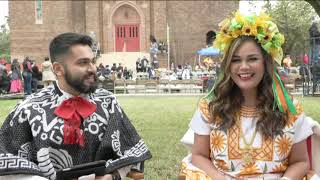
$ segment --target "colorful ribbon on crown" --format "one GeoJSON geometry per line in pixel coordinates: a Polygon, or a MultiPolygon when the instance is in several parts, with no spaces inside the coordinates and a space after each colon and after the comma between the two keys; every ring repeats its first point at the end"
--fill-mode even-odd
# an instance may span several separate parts
{"type": "Polygon", "coordinates": [[[238,10],[232,18],[227,18],[219,23],[220,30],[217,34],[216,39],[213,45],[221,51],[224,55],[229,47],[232,41],[240,36],[254,36],[261,45],[265,51],[266,51],[271,55],[273,60],[275,60],[280,66],[283,56],[283,52],[281,47],[285,40],[284,36],[280,33],[275,23],[271,21],[271,17],[264,13],[260,13],[260,15],[253,14],[251,15],[242,15],[238,10]]]}

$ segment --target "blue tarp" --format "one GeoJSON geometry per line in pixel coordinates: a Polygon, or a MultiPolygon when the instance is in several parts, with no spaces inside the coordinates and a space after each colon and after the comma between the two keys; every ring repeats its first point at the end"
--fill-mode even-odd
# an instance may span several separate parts
{"type": "Polygon", "coordinates": [[[211,47],[207,47],[209,48],[204,48],[197,51],[198,55],[207,56],[218,56],[219,54],[219,50],[215,48],[211,47]]]}

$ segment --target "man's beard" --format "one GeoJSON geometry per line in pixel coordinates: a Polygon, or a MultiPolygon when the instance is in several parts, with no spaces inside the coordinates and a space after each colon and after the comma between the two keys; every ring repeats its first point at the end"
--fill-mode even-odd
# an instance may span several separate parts
{"type": "Polygon", "coordinates": [[[82,77],[73,77],[71,73],[70,74],[66,67],[65,70],[65,79],[68,84],[69,85],[74,89],[81,93],[92,93],[96,90],[98,85],[97,78],[96,74],[91,73],[86,75],[81,78],[82,77]],[[94,77],[94,82],[91,86],[89,85],[85,85],[84,83],[85,79],[89,77],[89,76],[93,75],[94,77]]]}

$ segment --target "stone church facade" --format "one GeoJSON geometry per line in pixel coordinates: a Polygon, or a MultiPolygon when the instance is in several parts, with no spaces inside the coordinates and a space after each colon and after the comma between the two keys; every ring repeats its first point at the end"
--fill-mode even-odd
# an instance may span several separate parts
{"type": "Polygon", "coordinates": [[[21,61],[25,56],[29,56],[35,59],[38,63],[42,62],[45,56],[48,56],[48,47],[49,43],[53,37],[60,33],[67,32],[74,32],[85,33],[93,36],[100,45],[101,51],[104,54],[114,52],[149,52],[150,44],[150,35],[152,35],[159,41],[166,42],[169,34],[171,61],[177,64],[192,63],[196,52],[199,49],[205,47],[205,36],[208,31],[218,29],[218,23],[232,12],[238,9],[239,5],[239,1],[146,1],[142,0],[134,1],[117,1],[113,0],[107,1],[48,1],[36,0],[34,1],[9,1],[9,10],[11,38],[11,54],[12,58],[17,58],[21,61]]]}

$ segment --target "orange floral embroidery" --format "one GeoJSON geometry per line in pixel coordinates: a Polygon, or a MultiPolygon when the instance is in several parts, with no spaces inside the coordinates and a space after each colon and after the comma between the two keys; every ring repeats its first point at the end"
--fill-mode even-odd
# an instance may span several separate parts
{"type": "Polygon", "coordinates": [[[292,142],[292,140],[286,135],[282,135],[284,136],[278,136],[278,139],[277,137],[275,144],[276,142],[276,147],[278,155],[281,157],[287,157],[291,148],[292,142]]]}
{"type": "Polygon", "coordinates": [[[281,173],[285,172],[286,168],[287,170],[287,165],[284,163],[280,163],[280,164],[276,166],[272,169],[272,173],[281,173]]]}
{"type": "Polygon", "coordinates": [[[256,117],[258,114],[258,109],[256,108],[254,108],[246,106],[241,106],[240,111],[240,116],[243,117],[256,117]]]}
{"type": "Polygon", "coordinates": [[[207,100],[202,99],[201,101],[200,99],[199,106],[200,110],[203,115],[205,119],[205,120],[209,122],[210,118],[211,120],[211,115],[209,111],[209,104],[205,101],[207,100]]]}
{"type": "Polygon", "coordinates": [[[214,118],[214,122],[216,125],[220,125],[218,124],[222,123],[222,121],[220,117],[218,116],[214,118]]]}
{"type": "Polygon", "coordinates": [[[255,163],[247,163],[249,164],[244,164],[243,167],[240,171],[239,175],[248,175],[257,174],[261,173],[260,170],[255,163]]]}
{"type": "Polygon", "coordinates": [[[289,113],[287,124],[288,127],[292,127],[297,118],[294,116],[290,114],[289,113]]]}
{"type": "Polygon", "coordinates": [[[303,108],[301,104],[300,103],[296,103],[295,106],[297,113],[298,114],[294,115],[290,113],[289,114],[288,118],[287,125],[289,128],[292,127],[295,122],[300,114],[303,112],[303,108]]]}
{"type": "Polygon", "coordinates": [[[211,148],[212,149],[215,151],[219,151],[218,152],[224,149],[226,145],[226,138],[224,134],[222,132],[218,131],[212,131],[210,140],[211,148]]]}
{"type": "Polygon", "coordinates": [[[224,160],[215,160],[215,162],[214,160],[215,164],[218,168],[223,170],[224,171],[229,171],[229,168],[227,164],[224,160]]]}
{"type": "MultiPolygon", "coordinates": [[[[205,99],[201,99],[203,100],[200,100],[199,105],[200,112],[201,112],[203,116],[206,121],[210,122],[212,117],[211,114],[210,110],[209,109],[209,104],[205,99]]],[[[213,122],[214,124],[219,125],[221,122],[221,118],[219,117],[214,117],[213,122]]]]}
{"type": "Polygon", "coordinates": [[[297,114],[301,114],[299,113],[303,112],[303,108],[301,104],[302,103],[296,103],[295,107],[296,107],[297,114]]]}
{"type": "Polygon", "coordinates": [[[185,176],[187,178],[185,179],[200,180],[211,180],[211,178],[204,172],[200,170],[199,171],[197,170],[189,169],[187,164],[186,163],[182,163],[181,170],[180,169],[180,174],[185,176]]]}
{"type": "MultiPolygon", "coordinates": [[[[230,160],[235,160],[240,159],[242,158],[240,146],[240,128],[237,124],[233,126],[228,130],[228,156],[230,160]]],[[[254,156],[253,156],[255,160],[270,161],[272,161],[273,157],[274,142],[273,140],[269,138],[263,137],[262,140],[262,146],[259,148],[254,148],[253,150],[254,156]]]]}

